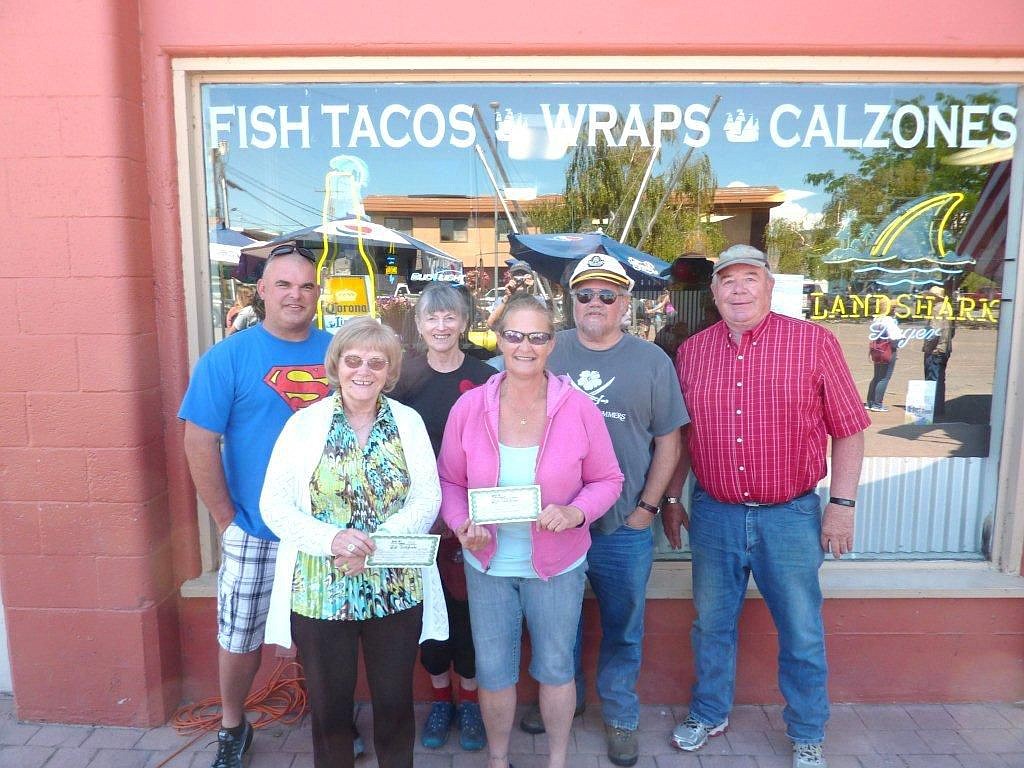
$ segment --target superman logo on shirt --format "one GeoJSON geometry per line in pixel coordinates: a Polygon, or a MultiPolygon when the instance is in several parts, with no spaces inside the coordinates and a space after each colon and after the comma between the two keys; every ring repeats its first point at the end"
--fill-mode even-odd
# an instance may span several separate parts
{"type": "Polygon", "coordinates": [[[264,382],[269,386],[286,402],[293,412],[297,411],[327,396],[329,387],[324,364],[318,365],[305,365],[273,366],[264,377],[264,382]]]}

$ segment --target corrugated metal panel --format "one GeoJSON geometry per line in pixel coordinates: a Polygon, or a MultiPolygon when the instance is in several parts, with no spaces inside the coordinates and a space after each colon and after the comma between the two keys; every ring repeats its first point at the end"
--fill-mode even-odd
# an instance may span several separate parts
{"type": "MultiPolygon", "coordinates": [[[[858,493],[857,528],[855,542],[856,556],[871,558],[876,557],[901,558],[981,557],[981,533],[984,516],[982,485],[987,457],[922,458],[916,457],[865,457],[858,493]]],[[[827,493],[827,483],[819,487],[827,493]]]]}
{"type": "MultiPolygon", "coordinates": [[[[981,559],[981,530],[986,513],[982,483],[989,458],[983,457],[921,458],[917,457],[864,457],[858,494],[855,551],[849,557],[853,559],[981,559]]],[[[657,529],[658,556],[663,559],[690,556],[685,536],[682,552],[670,550],[659,525],[657,529]]],[[[827,476],[816,488],[824,500],[828,498],[829,480],[827,476]]],[[[684,491],[684,498],[689,499],[692,474],[684,491]]]]}

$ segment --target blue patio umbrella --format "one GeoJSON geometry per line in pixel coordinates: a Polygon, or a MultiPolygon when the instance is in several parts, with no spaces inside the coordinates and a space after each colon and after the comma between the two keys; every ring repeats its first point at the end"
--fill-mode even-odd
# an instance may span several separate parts
{"type": "Polygon", "coordinates": [[[597,252],[612,256],[622,263],[627,273],[635,280],[637,289],[658,289],[668,282],[670,264],[645,252],[619,242],[600,231],[586,233],[565,233],[526,235],[522,234],[509,234],[510,251],[513,257],[527,261],[538,273],[556,283],[562,282],[568,268],[586,255],[597,252]]]}

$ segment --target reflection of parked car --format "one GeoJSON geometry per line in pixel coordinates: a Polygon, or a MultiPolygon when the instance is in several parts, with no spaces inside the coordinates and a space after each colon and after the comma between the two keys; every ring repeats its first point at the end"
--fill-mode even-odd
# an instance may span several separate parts
{"type": "Polygon", "coordinates": [[[802,297],[802,312],[805,318],[809,318],[812,312],[813,302],[812,295],[817,294],[825,294],[828,290],[828,280],[808,280],[803,280],[802,297]]]}
{"type": "MultiPolygon", "coordinates": [[[[535,272],[535,288],[532,292],[545,300],[553,312],[556,327],[561,327],[564,316],[562,295],[552,296],[553,290],[549,281],[535,272]]],[[[490,289],[476,300],[476,304],[479,315],[485,318],[493,311],[495,303],[506,294],[505,286],[490,289]]]]}
{"type": "Polygon", "coordinates": [[[411,304],[415,304],[419,297],[419,294],[412,291],[408,285],[404,283],[398,283],[395,287],[391,298],[406,298],[411,304]]]}
{"type": "Polygon", "coordinates": [[[480,297],[477,301],[478,308],[482,313],[489,314],[493,310],[493,306],[498,297],[505,295],[505,290],[502,286],[501,288],[494,288],[489,290],[480,297]]]}

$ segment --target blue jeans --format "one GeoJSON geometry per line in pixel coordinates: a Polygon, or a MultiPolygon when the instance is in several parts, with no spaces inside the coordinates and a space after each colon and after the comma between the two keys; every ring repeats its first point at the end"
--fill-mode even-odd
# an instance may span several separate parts
{"type": "Polygon", "coordinates": [[[937,418],[944,415],[945,405],[945,389],[946,369],[949,357],[943,353],[924,354],[923,360],[924,376],[925,381],[936,381],[933,415],[937,418]]]}
{"type": "MultiPolygon", "coordinates": [[[[635,689],[640,671],[647,585],[653,561],[653,537],[650,529],[636,530],[623,525],[611,534],[593,533],[592,543],[587,556],[589,581],[598,603],[602,633],[597,668],[596,686],[602,705],[603,719],[607,725],[635,731],[639,722],[639,699],[635,689]]],[[[584,678],[582,668],[582,615],[575,648],[577,696],[580,702],[584,697],[584,678]]]]}
{"type": "Polygon", "coordinates": [[[783,713],[789,738],[797,743],[821,743],[828,718],[827,673],[818,571],[824,558],[820,543],[820,499],[812,492],[787,503],[757,507],[717,502],[699,487],[694,488],[689,531],[696,616],[691,635],[696,675],[689,712],[699,721],[714,726],[726,720],[733,704],[737,642],[737,624],[751,573],[774,620],[779,642],[778,685],[787,703],[783,713]]]}
{"type": "Polygon", "coordinates": [[[886,363],[874,363],[874,368],[873,377],[869,384],[867,395],[867,406],[882,406],[888,384],[893,374],[897,358],[897,352],[894,350],[890,361],[886,363]]]}
{"type": "Polygon", "coordinates": [[[573,679],[573,645],[575,632],[580,619],[585,582],[584,564],[549,579],[492,576],[478,570],[467,562],[465,568],[469,606],[475,651],[477,679],[481,688],[494,691],[509,687],[518,681],[521,652],[522,624],[525,617],[531,638],[530,674],[539,683],[552,686],[563,685],[573,679]]]}

